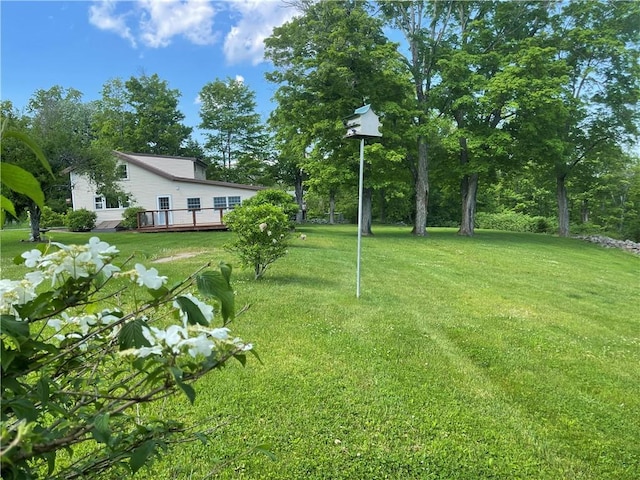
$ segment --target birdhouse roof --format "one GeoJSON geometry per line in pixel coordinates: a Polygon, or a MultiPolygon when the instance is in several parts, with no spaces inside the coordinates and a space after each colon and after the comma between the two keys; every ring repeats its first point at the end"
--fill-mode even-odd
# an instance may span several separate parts
{"type": "Polygon", "coordinates": [[[361,107],[360,107],[354,111],[354,114],[361,115],[365,114],[366,113],[370,110],[371,106],[370,103],[369,105],[365,105],[361,107]]]}

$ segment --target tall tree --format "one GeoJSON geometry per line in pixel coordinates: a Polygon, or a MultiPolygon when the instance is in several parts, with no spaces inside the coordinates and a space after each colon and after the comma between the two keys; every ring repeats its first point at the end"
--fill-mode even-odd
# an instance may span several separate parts
{"type": "Polygon", "coordinates": [[[244,169],[249,165],[254,170],[261,165],[266,157],[268,138],[263,127],[260,116],[256,111],[255,93],[242,81],[228,78],[225,81],[218,79],[205,85],[202,89],[199,96],[201,103],[200,111],[201,121],[200,128],[212,132],[205,134],[206,139],[205,148],[211,153],[211,157],[217,166],[221,168],[222,180],[230,180],[233,175],[230,171],[235,168],[244,169]]]}
{"type": "MultiPolygon", "coordinates": [[[[370,15],[365,3],[341,1],[304,4],[303,15],[274,30],[273,35],[265,41],[266,48],[265,55],[273,62],[275,70],[267,74],[267,79],[280,85],[274,98],[279,102],[272,117],[279,126],[285,124],[287,116],[296,127],[289,132],[297,137],[298,151],[310,155],[300,159],[301,166],[310,174],[309,187],[321,186],[331,195],[336,189],[332,185],[314,183],[313,174],[320,175],[319,168],[328,175],[321,175],[326,179],[331,178],[336,186],[356,177],[358,152],[357,142],[345,140],[342,119],[364,103],[371,103],[378,113],[385,112],[390,105],[406,98],[407,78],[394,44],[390,43],[383,33],[381,22],[370,15]],[[312,165],[304,165],[309,160],[316,162],[312,165]]],[[[374,188],[373,178],[367,178],[366,190],[374,188]]],[[[362,225],[370,225],[369,218],[362,225]]],[[[364,199],[370,199],[371,195],[366,194],[364,199]]],[[[371,234],[368,228],[363,234],[371,234]]]]}
{"type": "Polygon", "coordinates": [[[504,130],[508,120],[515,115],[514,93],[505,87],[504,75],[510,75],[509,67],[518,55],[525,53],[527,42],[536,35],[546,24],[548,13],[548,4],[541,2],[456,2],[453,7],[456,28],[444,57],[439,63],[442,80],[438,87],[441,111],[448,113],[457,127],[456,138],[451,140],[452,148],[457,149],[458,169],[461,176],[461,225],[458,234],[470,236],[474,234],[474,224],[480,175],[511,159],[509,148],[511,142],[510,134],[504,130]]]}
{"type": "Polygon", "coordinates": [[[114,148],[132,152],[165,155],[181,155],[188,146],[192,128],[183,125],[185,115],[177,108],[181,94],[178,89],[170,89],[168,83],[155,74],[149,76],[144,74],[139,77],[131,77],[124,82],[120,79],[109,80],[103,87],[95,128],[100,139],[114,148]]]}
{"type": "Polygon", "coordinates": [[[434,107],[431,97],[432,86],[438,81],[437,61],[441,58],[442,46],[447,39],[446,34],[450,27],[450,20],[453,1],[406,1],[380,2],[381,10],[387,22],[402,32],[408,47],[406,61],[411,74],[417,107],[416,122],[418,126],[415,152],[408,152],[406,159],[414,179],[415,191],[415,209],[414,234],[423,237],[426,233],[429,192],[429,129],[434,107]]]}
{"type": "Polygon", "coordinates": [[[564,4],[554,19],[553,43],[558,49],[558,58],[566,64],[569,72],[564,90],[565,110],[564,121],[553,132],[553,139],[558,147],[550,165],[555,173],[558,210],[559,232],[561,236],[569,236],[569,205],[567,187],[567,178],[580,165],[598,158],[613,145],[620,145],[634,141],[639,132],[640,110],[640,4],[632,2],[584,0],[564,4]]]}
{"type": "MultiPolygon", "coordinates": [[[[37,90],[28,102],[27,111],[29,115],[25,120],[30,137],[41,149],[48,161],[54,176],[50,175],[48,171],[34,155],[13,154],[4,150],[3,160],[17,165],[32,173],[42,187],[48,206],[64,208],[66,199],[70,197],[70,189],[64,171],[71,168],[88,175],[102,189],[120,193],[115,185],[115,160],[107,149],[95,142],[92,129],[93,104],[82,103],[82,93],[74,89],[65,89],[59,86],[55,86],[47,90],[37,90]]],[[[40,223],[41,211],[36,202],[29,198],[24,198],[22,206],[30,213],[31,240],[40,241],[40,223]]]]}

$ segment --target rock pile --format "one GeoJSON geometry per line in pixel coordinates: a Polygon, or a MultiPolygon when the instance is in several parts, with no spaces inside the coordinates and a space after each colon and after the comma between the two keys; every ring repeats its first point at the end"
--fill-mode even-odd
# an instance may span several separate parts
{"type": "Polygon", "coordinates": [[[640,255],[640,243],[637,243],[630,240],[619,240],[604,236],[596,235],[590,235],[588,236],[577,236],[576,238],[598,244],[606,248],[618,248],[629,251],[637,255],[640,255]]]}

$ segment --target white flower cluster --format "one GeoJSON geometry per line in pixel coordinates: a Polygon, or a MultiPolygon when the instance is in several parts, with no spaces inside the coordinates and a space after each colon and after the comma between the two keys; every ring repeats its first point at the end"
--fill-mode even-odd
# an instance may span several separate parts
{"type": "MultiPolygon", "coordinates": [[[[143,327],[143,335],[151,346],[126,350],[123,354],[142,358],[152,355],[160,356],[164,354],[178,355],[185,352],[195,358],[199,356],[209,357],[214,351],[228,349],[246,351],[252,348],[252,344],[245,344],[241,339],[229,337],[229,328],[212,328],[199,325],[195,326],[188,326],[188,317],[187,312],[183,311],[179,303],[175,300],[172,306],[178,310],[183,325],[172,325],[163,330],[155,327],[143,327]]],[[[203,316],[209,324],[213,320],[214,314],[213,307],[201,301],[191,294],[181,295],[197,306],[203,316]]]]}
{"type": "Polygon", "coordinates": [[[116,273],[116,276],[121,277],[127,277],[138,284],[140,286],[144,286],[148,288],[156,290],[162,287],[167,281],[167,276],[159,276],[158,270],[154,268],[147,269],[146,267],[139,263],[135,265],[134,269],[129,271],[116,273]]]}
{"type": "MultiPolygon", "coordinates": [[[[47,321],[47,325],[55,330],[54,338],[61,342],[67,339],[74,340],[79,340],[85,337],[94,326],[102,327],[112,324],[121,319],[119,310],[104,310],[96,314],[90,314],[84,313],[77,316],[71,316],[66,312],[62,312],[60,318],[53,318],[47,321]]],[[[78,348],[83,351],[87,350],[88,345],[85,341],[79,344],[78,348]]],[[[120,330],[117,329],[111,331],[107,336],[112,337],[120,330]]]]}
{"type": "Polygon", "coordinates": [[[37,286],[42,280],[42,275],[37,275],[35,278],[19,280],[16,281],[5,279],[0,280],[0,314],[5,315],[11,315],[18,318],[20,317],[15,309],[15,306],[22,305],[35,298],[36,294],[35,290],[37,286]]]}
{"type": "Polygon", "coordinates": [[[201,326],[194,326],[188,327],[177,325],[172,325],[163,330],[153,327],[143,327],[142,333],[151,346],[126,350],[121,353],[139,358],[144,358],[151,355],[162,356],[166,354],[175,355],[186,353],[195,358],[201,355],[205,357],[211,356],[215,351],[234,350],[247,351],[252,349],[252,345],[243,343],[241,339],[229,337],[229,328],[209,328],[201,326]]]}
{"type": "Polygon", "coordinates": [[[25,265],[30,268],[37,268],[45,278],[50,278],[53,285],[62,277],[67,275],[75,279],[92,275],[102,271],[107,277],[120,270],[117,266],[110,263],[119,251],[114,247],[96,237],[92,237],[86,245],[66,245],[54,242],[51,243],[60,249],[44,256],[40,250],[34,249],[21,255],[25,260],[25,265]]]}
{"type": "Polygon", "coordinates": [[[86,245],[64,245],[59,243],[51,242],[59,249],[45,255],[39,250],[33,249],[22,254],[26,266],[35,270],[26,274],[22,280],[15,281],[6,279],[0,280],[0,313],[11,315],[20,319],[15,307],[26,303],[37,297],[36,290],[39,285],[46,280],[51,280],[52,286],[68,277],[76,279],[89,276],[101,272],[109,277],[120,268],[110,263],[119,250],[96,237],[92,237],[86,245]]]}
{"type": "MultiPolygon", "coordinates": [[[[26,274],[23,280],[16,281],[5,279],[0,280],[0,313],[12,316],[18,320],[22,320],[15,308],[37,298],[36,288],[49,278],[53,285],[70,277],[76,279],[100,273],[131,281],[139,286],[157,290],[167,282],[167,276],[160,276],[155,268],[148,269],[139,263],[133,269],[123,272],[111,262],[118,252],[116,248],[93,236],[86,245],[67,245],[51,243],[60,249],[46,255],[35,249],[22,254],[26,266],[35,270],[26,274]]],[[[252,349],[252,345],[243,343],[239,338],[230,338],[228,328],[213,328],[201,326],[188,326],[188,312],[184,311],[176,299],[172,305],[178,312],[183,325],[172,325],[163,330],[155,327],[143,327],[142,334],[151,346],[128,350],[121,353],[139,358],[155,355],[187,353],[195,358],[199,355],[209,357],[213,352],[231,349],[243,351],[252,349]]],[[[48,319],[47,325],[55,331],[52,337],[61,342],[68,339],[82,340],[95,328],[102,328],[121,320],[123,313],[117,310],[104,310],[99,313],[84,313],[72,315],[65,311],[57,318],[48,319]]],[[[209,325],[214,317],[214,308],[188,293],[180,296],[198,308],[203,317],[209,325]]],[[[119,327],[105,331],[107,335],[114,336],[118,333],[119,327]]],[[[79,342],[79,348],[85,351],[88,347],[86,342],[79,342]]]]}

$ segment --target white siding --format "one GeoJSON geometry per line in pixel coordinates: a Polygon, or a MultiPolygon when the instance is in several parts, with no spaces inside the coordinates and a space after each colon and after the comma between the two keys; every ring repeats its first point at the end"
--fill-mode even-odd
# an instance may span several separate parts
{"type": "MultiPolygon", "coordinates": [[[[119,182],[122,189],[130,195],[130,206],[138,206],[148,210],[158,210],[158,196],[169,196],[171,200],[171,209],[187,209],[187,198],[200,198],[201,208],[213,208],[213,198],[223,196],[240,196],[242,201],[255,195],[255,190],[231,186],[222,186],[173,181],[159,176],[136,165],[129,163],[129,178],[119,182]]],[[[97,224],[103,221],[121,220],[125,208],[96,210],[94,201],[96,194],[96,186],[89,182],[87,177],[78,175],[72,172],[71,177],[73,209],[77,210],[83,208],[97,213],[97,224]]],[[[184,223],[190,220],[184,220],[178,217],[178,211],[174,215],[173,223],[184,223]]],[[[184,162],[193,168],[193,163],[189,162],[184,162]]],[[[191,218],[191,212],[183,212],[191,218]]],[[[218,217],[210,221],[220,221],[218,217]]]]}
{"type": "Polygon", "coordinates": [[[196,178],[194,175],[194,162],[189,159],[183,159],[172,157],[150,156],[130,154],[126,154],[129,156],[152,167],[156,168],[176,177],[192,178],[196,178]]]}

